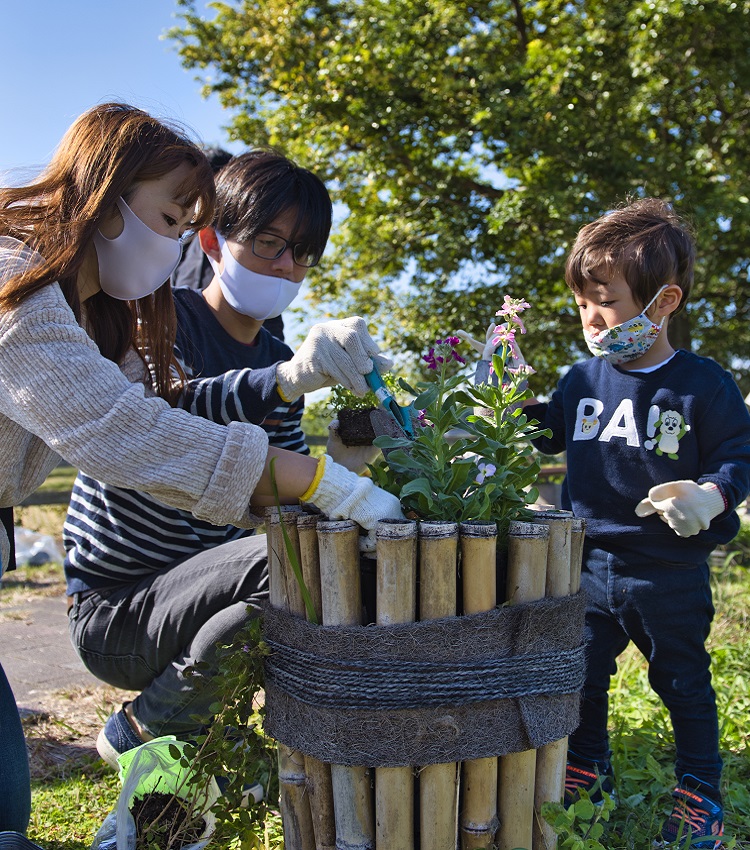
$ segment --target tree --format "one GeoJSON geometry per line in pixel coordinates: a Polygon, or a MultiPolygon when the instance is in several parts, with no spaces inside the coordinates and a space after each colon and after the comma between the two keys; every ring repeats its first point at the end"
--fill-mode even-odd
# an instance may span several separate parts
{"type": "Polygon", "coordinates": [[[431,337],[464,328],[481,333],[506,293],[532,301],[524,352],[539,372],[538,390],[554,387],[560,366],[584,353],[576,308],[563,280],[564,257],[579,227],[631,195],[657,195],[672,201],[694,222],[700,255],[691,307],[670,329],[678,343],[719,359],[750,391],[750,291],[748,287],[750,231],[750,2],[723,0],[537,0],[487,0],[466,4],[448,0],[251,0],[209,4],[217,12],[211,21],[200,18],[193,0],[178,0],[183,21],[172,32],[185,66],[203,73],[205,94],[216,93],[232,114],[231,133],[249,144],[272,144],[320,174],[348,211],[315,282],[316,298],[370,317],[393,350],[423,352],[431,337]]]}

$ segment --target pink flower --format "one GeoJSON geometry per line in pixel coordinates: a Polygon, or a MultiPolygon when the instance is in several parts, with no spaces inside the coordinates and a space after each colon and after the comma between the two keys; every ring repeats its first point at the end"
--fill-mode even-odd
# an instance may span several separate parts
{"type": "Polygon", "coordinates": [[[511,374],[515,376],[528,376],[536,374],[535,370],[527,364],[521,364],[516,368],[512,368],[508,367],[507,371],[511,374]]]}
{"type": "Polygon", "coordinates": [[[523,299],[514,299],[505,294],[503,306],[497,311],[495,315],[509,317],[515,319],[517,318],[518,314],[531,307],[531,305],[523,299]]]}
{"type": "Polygon", "coordinates": [[[492,341],[493,345],[497,346],[501,343],[507,343],[512,346],[515,340],[515,329],[506,325],[504,326],[500,326],[495,329],[495,335],[492,341]]]}

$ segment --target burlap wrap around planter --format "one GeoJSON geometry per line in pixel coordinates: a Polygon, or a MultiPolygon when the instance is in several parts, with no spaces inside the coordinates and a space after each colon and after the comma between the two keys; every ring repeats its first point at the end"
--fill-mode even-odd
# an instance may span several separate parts
{"type": "Polygon", "coordinates": [[[298,617],[269,606],[264,612],[264,637],[271,651],[266,661],[266,731],[287,746],[332,764],[393,767],[457,762],[531,750],[565,737],[577,727],[585,664],[582,637],[585,602],[581,592],[571,596],[496,608],[485,613],[398,625],[334,627],[316,626],[298,617]]]}

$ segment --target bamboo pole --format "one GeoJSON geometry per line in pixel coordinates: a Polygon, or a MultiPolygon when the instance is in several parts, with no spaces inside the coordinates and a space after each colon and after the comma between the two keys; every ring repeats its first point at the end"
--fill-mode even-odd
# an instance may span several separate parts
{"type": "MultiPolygon", "coordinates": [[[[535,783],[537,753],[534,749],[510,754],[499,758],[499,776],[498,807],[500,826],[498,833],[498,850],[513,850],[517,848],[531,848],[533,837],[535,783]]],[[[511,522],[509,532],[507,589],[506,596],[510,605],[538,600],[544,597],[546,579],[549,530],[547,526],[523,522],[511,522]]]]}
{"type": "MultiPolygon", "coordinates": [[[[319,521],[317,528],[319,549],[323,624],[345,626],[362,624],[361,587],[359,565],[359,527],[350,520],[337,521],[319,521]]],[[[375,832],[370,770],[366,767],[353,767],[331,765],[336,833],[336,849],[341,850],[375,850],[375,832]]]]}
{"type": "MultiPolygon", "coordinates": [[[[567,737],[545,745],[537,750],[533,850],[556,850],[557,838],[553,828],[541,817],[541,806],[545,801],[562,802],[564,795],[564,784],[567,755],[567,737]]],[[[573,517],[569,511],[535,511],[533,521],[547,524],[550,530],[549,539],[545,596],[558,598],[569,595],[571,587],[571,565],[573,517]]]]}
{"type": "MultiPolygon", "coordinates": [[[[497,829],[497,783],[498,777],[497,758],[484,758],[463,762],[463,801],[460,819],[461,850],[475,850],[492,847],[497,829]]],[[[466,615],[490,610],[496,606],[496,554],[497,528],[495,523],[468,522],[460,524],[461,557],[463,585],[463,608],[466,615]]]]}
{"type": "MultiPolygon", "coordinates": [[[[377,564],[376,623],[381,626],[413,622],[416,614],[417,523],[410,520],[384,520],[377,524],[377,564]]],[[[375,773],[376,846],[390,850],[414,850],[414,771],[411,766],[401,767],[377,767],[375,773]]]]}
{"type": "MultiPolygon", "coordinates": [[[[581,518],[573,518],[571,533],[570,581],[570,594],[575,594],[580,591],[581,583],[581,570],[584,551],[585,533],[585,519],[581,518]]],[[[566,757],[561,766],[562,772],[561,782],[564,792],[567,762],[567,754],[568,740],[566,736],[565,741],[566,757]]]]}
{"type": "MultiPolygon", "coordinates": [[[[316,850],[335,850],[336,837],[332,786],[330,765],[309,755],[305,755],[306,786],[308,793],[316,845],[316,850]]],[[[317,530],[318,516],[313,514],[303,514],[297,517],[297,526],[300,554],[300,564],[304,582],[310,594],[317,623],[322,623],[322,608],[320,570],[317,530]]]]}
{"type": "MultiPolygon", "coordinates": [[[[458,527],[457,523],[421,522],[419,526],[419,620],[427,620],[455,616],[457,612],[457,571],[458,527]]],[[[457,843],[460,763],[445,763],[424,766],[419,773],[419,814],[421,850],[455,850],[457,843]]]]}
{"type": "Polygon", "coordinates": [[[322,623],[322,610],[320,566],[318,547],[317,525],[319,518],[316,514],[302,513],[297,518],[297,526],[300,554],[300,564],[304,581],[310,594],[318,624],[322,623]]]}
{"type": "MultiPolygon", "coordinates": [[[[304,617],[304,605],[299,587],[292,570],[290,556],[282,530],[282,522],[294,552],[299,559],[299,541],[297,533],[297,516],[302,510],[296,506],[287,506],[281,508],[281,518],[277,507],[266,509],[269,575],[269,600],[272,606],[304,617]]],[[[278,742],[280,805],[286,850],[316,850],[312,817],[306,785],[305,757],[302,753],[291,749],[278,742]]]]}

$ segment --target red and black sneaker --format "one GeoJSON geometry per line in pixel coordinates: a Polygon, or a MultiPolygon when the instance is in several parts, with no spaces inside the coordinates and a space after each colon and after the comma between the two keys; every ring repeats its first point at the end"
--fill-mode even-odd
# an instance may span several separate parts
{"type": "Polygon", "coordinates": [[[567,807],[580,798],[580,791],[586,791],[591,802],[597,805],[602,805],[604,800],[601,792],[606,792],[609,796],[614,796],[614,779],[610,767],[594,760],[590,760],[579,757],[569,752],[566,768],[564,803],[567,807]]]}
{"type": "Polygon", "coordinates": [[[682,780],[673,791],[674,804],[673,809],[661,831],[662,845],[680,848],[685,847],[716,850],[722,846],[722,838],[724,830],[722,805],[701,792],[710,787],[688,774],[682,780]]]}

